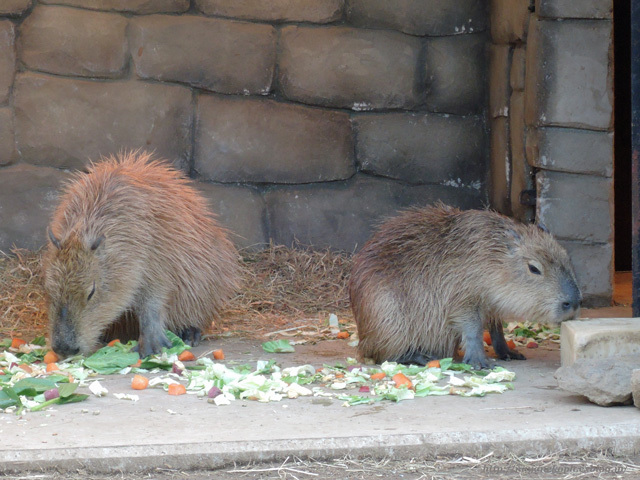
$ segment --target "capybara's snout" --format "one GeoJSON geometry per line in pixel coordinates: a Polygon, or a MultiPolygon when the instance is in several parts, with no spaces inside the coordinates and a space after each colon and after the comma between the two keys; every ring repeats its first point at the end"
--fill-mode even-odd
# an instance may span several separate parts
{"type": "Polygon", "coordinates": [[[562,296],[559,308],[559,316],[561,321],[575,318],[580,309],[580,307],[582,300],[582,295],[580,290],[573,278],[566,277],[561,280],[561,294],[562,296]]]}
{"type": "Polygon", "coordinates": [[[77,341],[77,336],[69,317],[69,312],[68,307],[63,306],[59,308],[57,313],[54,318],[56,319],[51,326],[51,336],[52,348],[60,357],[65,357],[77,354],[81,351],[77,341]]]}

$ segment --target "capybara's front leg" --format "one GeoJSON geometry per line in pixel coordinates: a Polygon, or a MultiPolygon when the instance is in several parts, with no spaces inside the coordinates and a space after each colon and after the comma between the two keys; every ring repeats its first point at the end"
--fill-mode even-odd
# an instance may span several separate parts
{"type": "Polygon", "coordinates": [[[138,311],[140,329],[140,333],[138,341],[138,351],[141,357],[144,358],[150,355],[161,353],[163,347],[171,348],[172,344],[167,337],[165,331],[165,316],[163,303],[158,299],[149,298],[144,300],[138,311]]]}
{"type": "Polygon", "coordinates": [[[489,331],[494,351],[498,359],[505,360],[509,360],[513,359],[520,360],[526,360],[525,356],[517,351],[508,347],[504,335],[502,321],[498,319],[492,319],[489,323],[489,331]]]}
{"type": "Polygon", "coordinates": [[[483,324],[478,313],[475,312],[459,318],[453,322],[458,328],[461,340],[461,345],[465,353],[463,358],[463,362],[471,365],[477,369],[490,368],[491,364],[484,350],[483,337],[483,324]]]}

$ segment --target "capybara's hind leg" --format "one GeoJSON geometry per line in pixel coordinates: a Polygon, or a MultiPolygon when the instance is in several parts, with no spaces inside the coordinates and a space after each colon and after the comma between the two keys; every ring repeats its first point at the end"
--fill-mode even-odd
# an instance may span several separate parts
{"type": "Polygon", "coordinates": [[[407,365],[419,365],[423,366],[435,358],[420,352],[408,352],[395,359],[391,360],[393,361],[407,365]]]}
{"type": "Polygon", "coordinates": [[[513,349],[510,349],[507,344],[504,335],[502,321],[498,319],[492,319],[489,323],[489,331],[491,338],[493,348],[498,359],[505,360],[509,360],[513,359],[518,360],[525,360],[526,358],[524,355],[513,349]]]}
{"type": "Polygon", "coordinates": [[[192,326],[183,329],[175,333],[187,344],[191,346],[197,346],[201,339],[201,331],[199,328],[192,326]]]}
{"type": "Polygon", "coordinates": [[[147,298],[143,302],[138,311],[140,330],[140,335],[138,341],[138,350],[141,357],[143,358],[150,355],[160,353],[163,347],[171,348],[172,344],[167,337],[165,331],[165,326],[164,309],[163,304],[159,299],[147,298]]]}

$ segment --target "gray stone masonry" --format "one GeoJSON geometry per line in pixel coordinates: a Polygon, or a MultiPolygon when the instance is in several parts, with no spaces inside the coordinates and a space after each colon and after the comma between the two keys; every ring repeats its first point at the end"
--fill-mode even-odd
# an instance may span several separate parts
{"type": "Polygon", "coordinates": [[[637,408],[640,408],[640,369],[634,369],[632,372],[631,384],[632,392],[632,396],[634,404],[637,408]]]}
{"type": "Polygon", "coordinates": [[[239,19],[280,22],[297,22],[328,23],[338,20],[342,17],[344,9],[344,0],[272,0],[268,1],[260,0],[194,0],[197,9],[207,15],[230,17],[239,19]]]}
{"type": "Polygon", "coordinates": [[[410,183],[434,183],[480,187],[484,180],[486,169],[486,135],[483,118],[432,114],[389,113],[387,114],[362,114],[353,116],[353,120],[356,131],[356,157],[361,170],[381,176],[398,179],[410,183]]]}
{"type": "Polygon", "coordinates": [[[575,273],[584,298],[583,307],[609,306],[611,304],[613,273],[613,243],[593,244],[560,240],[561,245],[565,247],[571,258],[575,273]]]}
{"type": "Polygon", "coordinates": [[[511,159],[509,141],[509,122],[507,117],[498,117],[491,120],[490,136],[491,136],[490,156],[489,201],[492,208],[506,215],[511,213],[510,195],[511,187],[511,159]]]}
{"type": "Polygon", "coordinates": [[[61,4],[95,10],[115,11],[139,14],[164,13],[181,13],[187,11],[190,5],[190,0],[40,0],[41,3],[50,4],[61,4]]]}
{"type": "Polygon", "coordinates": [[[8,20],[0,20],[0,104],[5,103],[8,99],[11,86],[13,82],[16,63],[15,40],[15,30],[12,22],[8,20]]]}
{"type": "Polygon", "coordinates": [[[269,242],[266,221],[266,205],[261,195],[255,190],[250,187],[227,185],[220,185],[198,182],[197,187],[209,200],[212,210],[216,215],[220,224],[229,230],[229,238],[240,248],[254,247],[259,248],[269,242]]]}
{"type": "Polygon", "coordinates": [[[487,76],[485,66],[487,61],[486,46],[487,38],[485,34],[473,34],[431,38],[427,39],[426,48],[426,64],[424,65],[427,109],[434,112],[450,113],[462,115],[481,112],[485,109],[487,76]]]}
{"type": "Polygon", "coordinates": [[[5,15],[14,16],[22,15],[26,10],[30,8],[32,4],[32,0],[3,0],[0,3],[0,15],[5,16],[5,15]]]}
{"type": "Polygon", "coordinates": [[[391,181],[363,175],[359,175],[346,182],[333,182],[322,185],[308,186],[276,187],[265,194],[270,222],[270,235],[276,244],[292,245],[297,242],[304,245],[312,245],[319,248],[330,247],[351,252],[363,245],[370,236],[374,225],[378,224],[383,218],[394,214],[400,209],[413,205],[425,205],[439,200],[464,208],[480,208],[482,204],[482,197],[477,190],[436,185],[414,186],[407,186],[391,181]]]}
{"type": "Polygon", "coordinates": [[[525,68],[526,62],[526,48],[522,45],[514,48],[511,62],[510,81],[510,86],[513,91],[524,91],[525,85],[525,76],[526,72],[525,68]]]}
{"type": "Polygon", "coordinates": [[[13,162],[16,155],[14,137],[13,112],[11,108],[0,108],[0,165],[5,165],[13,162]]]}
{"type": "Polygon", "coordinates": [[[288,26],[281,30],[278,81],[280,91],[286,98],[312,104],[363,110],[390,108],[409,108],[417,103],[416,78],[420,40],[403,34],[387,31],[362,30],[344,27],[310,27],[288,26]]]}
{"type": "Polygon", "coordinates": [[[512,47],[509,45],[491,45],[489,59],[489,114],[491,118],[509,115],[509,99],[511,92],[509,86],[509,80],[512,47]]]}
{"type": "Polygon", "coordinates": [[[608,20],[569,20],[563,21],[537,20],[533,16],[527,51],[526,67],[527,71],[525,94],[525,111],[527,124],[531,126],[563,126],[602,130],[611,129],[613,124],[613,102],[611,45],[612,25],[608,20]]]}
{"type": "Polygon", "coordinates": [[[348,21],[356,26],[370,28],[395,29],[410,34],[422,36],[426,35],[435,36],[452,35],[486,30],[488,21],[487,2],[483,0],[448,0],[444,2],[440,0],[347,0],[347,13],[348,21]]]}
{"type": "Polygon", "coordinates": [[[507,44],[525,41],[530,13],[528,8],[530,4],[530,0],[491,0],[491,35],[493,43],[502,44],[507,44]]]}
{"type": "Polygon", "coordinates": [[[613,0],[536,0],[536,12],[540,17],[553,18],[567,18],[590,19],[608,19],[612,18],[613,10],[613,0]]]}
{"type": "Polygon", "coordinates": [[[554,172],[541,170],[536,174],[538,197],[536,218],[545,225],[557,238],[594,243],[607,243],[612,241],[612,234],[613,184],[610,178],[554,172]]]}
{"type": "Polygon", "coordinates": [[[200,95],[197,100],[198,106],[194,159],[195,170],[205,179],[222,182],[303,183],[339,180],[348,178],[355,174],[351,125],[346,113],[277,102],[272,100],[239,98],[210,95],[200,95]]]}
{"type": "Polygon", "coordinates": [[[18,44],[21,61],[30,69],[62,75],[105,77],[116,77],[122,75],[128,60],[128,52],[125,35],[128,20],[121,15],[81,10],[74,8],[51,6],[37,6],[22,24],[18,44]]]}
{"type": "Polygon", "coordinates": [[[222,19],[214,19],[191,16],[174,16],[159,15],[133,18],[130,28],[130,46],[136,74],[142,78],[179,82],[217,92],[231,94],[267,94],[270,90],[275,66],[276,44],[276,32],[273,26],[222,19]]]}
{"type": "Polygon", "coordinates": [[[601,132],[577,129],[548,127],[529,130],[526,141],[527,157],[530,164],[541,169],[577,173],[583,173],[611,177],[613,173],[613,132],[601,132]]]}
{"type": "Polygon", "coordinates": [[[37,250],[46,243],[46,228],[56,203],[58,190],[62,182],[69,175],[57,169],[20,164],[3,168],[0,177],[0,230],[0,251],[8,253],[13,246],[37,250]]]}
{"type": "Polygon", "coordinates": [[[14,107],[15,111],[17,144],[22,160],[33,164],[69,168],[80,168],[90,159],[95,160],[101,155],[113,154],[125,149],[143,148],[154,151],[160,156],[177,161],[178,165],[187,160],[190,150],[190,137],[192,113],[191,92],[183,87],[129,81],[123,82],[105,82],[65,79],[43,75],[28,73],[16,76],[14,107]]]}

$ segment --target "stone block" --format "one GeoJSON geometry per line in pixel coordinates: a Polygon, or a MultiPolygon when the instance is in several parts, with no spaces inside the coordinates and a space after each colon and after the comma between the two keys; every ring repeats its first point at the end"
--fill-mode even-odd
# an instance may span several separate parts
{"type": "Polygon", "coordinates": [[[612,23],[606,20],[590,21],[567,20],[563,21],[537,20],[533,19],[527,46],[526,63],[527,76],[525,88],[526,116],[527,126],[560,126],[608,130],[613,128],[612,37],[612,23]]]}
{"type": "Polygon", "coordinates": [[[526,46],[521,45],[514,48],[511,62],[510,79],[510,86],[513,91],[524,91],[525,85],[525,76],[526,72],[525,68],[526,62],[526,46]]]}
{"type": "Polygon", "coordinates": [[[268,2],[261,0],[236,0],[231,2],[227,0],[196,0],[195,4],[198,10],[207,15],[227,17],[239,19],[275,22],[296,22],[327,23],[339,20],[342,16],[344,8],[344,0],[272,0],[268,2]]]}
{"type": "Polygon", "coordinates": [[[266,205],[259,192],[249,187],[230,185],[225,185],[197,182],[196,186],[209,201],[213,211],[217,216],[219,223],[229,230],[231,239],[238,248],[259,248],[268,242],[266,222],[266,205]]]}
{"type": "Polygon", "coordinates": [[[37,6],[21,25],[18,47],[20,58],[27,68],[62,75],[102,77],[115,77],[122,74],[128,61],[127,43],[125,33],[128,21],[121,15],[54,6],[37,6]]]}
{"type": "Polygon", "coordinates": [[[444,3],[440,0],[348,0],[347,17],[349,22],[359,27],[387,29],[395,29],[409,34],[422,36],[426,35],[435,36],[453,35],[462,33],[482,31],[487,28],[488,20],[488,11],[486,2],[482,0],[448,0],[444,3]]]}
{"type": "Polygon", "coordinates": [[[536,176],[538,197],[536,216],[538,221],[542,223],[556,236],[562,239],[575,240],[592,243],[607,243],[611,241],[613,232],[612,228],[613,190],[612,180],[608,178],[586,175],[580,175],[546,171],[539,171],[536,176]]]}
{"type": "Polygon", "coordinates": [[[463,117],[447,115],[404,113],[389,113],[387,114],[363,114],[354,116],[353,120],[356,131],[356,156],[360,169],[365,172],[417,184],[428,183],[453,184],[479,188],[485,176],[487,157],[484,121],[479,117],[463,117]]]}
{"type": "Polygon", "coordinates": [[[383,218],[411,205],[425,205],[439,200],[465,208],[480,208],[483,198],[477,190],[436,185],[408,186],[394,181],[360,175],[345,182],[333,182],[321,185],[305,185],[274,188],[265,194],[270,222],[270,238],[277,244],[291,245],[296,243],[322,248],[330,247],[334,249],[351,252],[361,247],[371,235],[373,226],[379,223],[383,218]]]}
{"type": "Polygon", "coordinates": [[[640,352],[640,318],[597,318],[599,319],[578,320],[566,321],[561,324],[561,366],[569,366],[581,359],[601,359],[626,355],[633,355],[638,356],[640,352]]]}
{"type": "Polygon", "coordinates": [[[7,253],[14,247],[36,250],[43,246],[46,242],[46,229],[55,205],[61,183],[68,178],[68,174],[53,168],[39,167],[23,164],[0,168],[0,226],[0,251],[7,253]]]}
{"type": "Polygon", "coordinates": [[[355,172],[351,126],[348,115],[344,113],[311,108],[299,105],[287,104],[265,99],[233,98],[201,94],[198,98],[198,116],[194,157],[195,168],[203,178],[220,182],[297,183],[305,183],[338,180],[351,177],[355,172]]]}
{"type": "Polygon", "coordinates": [[[487,46],[485,34],[478,35],[464,35],[430,38],[426,42],[426,63],[425,67],[426,91],[426,106],[428,110],[436,112],[459,114],[479,113],[485,109],[485,89],[487,75],[486,68],[487,64],[486,53],[487,46]]]}
{"type": "Polygon", "coordinates": [[[560,241],[561,245],[566,249],[572,261],[579,286],[583,295],[583,307],[587,308],[611,306],[613,278],[613,243],[594,244],[566,241],[560,241]]]}
{"type": "Polygon", "coordinates": [[[578,360],[570,366],[564,366],[557,370],[554,375],[558,382],[559,387],[569,392],[585,396],[590,402],[603,406],[628,405],[632,403],[632,394],[631,379],[633,370],[640,368],[640,360],[637,355],[629,356],[617,356],[600,359],[588,359],[578,360]]]}
{"type": "Polygon", "coordinates": [[[31,7],[33,0],[3,0],[0,4],[0,16],[19,16],[23,14],[31,7]]]}
{"type": "Polygon", "coordinates": [[[536,14],[540,17],[559,19],[610,19],[613,15],[613,0],[582,0],[578,1],[572,0],[536,0],[536,14]]]}
{"type": "Polygon", "coordinates": [[[611,177],[613,173],[613,133],[567,128],[540,127],[536,129],[529,129],[526,140],[527,159],[531,165],[542,169],[575,173],[583,173],[611,177]]]}
{"type": "Polygon", "coordinates": [[[491,14],[490,18],[491,26],[491,36],[494,43],[505,44],[509,44],[526,41],[526,37],[528,24],[531,13],[529,10],[530,0],[491,0],[491,14]]]}
{"type": "Polygon", "coordinates": [[[0,166],[10,164],[15,160],[16,154],[15,148],[14,133],[13,110],[10,108],[0,108],[0,166]]]}
{"type": "Polygon", "coordinates": [[[640,408],[640,369],[634,369],[632,372],[631,382],[632,396],[634,404],[637,408],[640,408]]]}
{"type": "Polygon", "coordinates": [[[94,10],[114,11],[138,14],[167,13],[181,13],[187,11],[190,5],[190,0],[40,0],[40,3],[51,4],[60,4],[94,10]]]}
{"type": "Polygon", "coordinates": [[[192,117],[191,92],[184,87],[130,81],[122,82],[101,82],[60,78],[27,73],[17,76],[14,94],[17,148],[23,160],[30,163],[65,168],[82,168],[89,159],[95,160],[101,155],[113,154],[125,149],[148,149],[180,166],[189,159],[192,117]]]}
{"type": "Polygon", "coordinates": [[[490,169],[489,176],[490,180],[489,193],[489,200],[491,208],[506,215],[511,215],[511,209],[510,194],[511,190],[511,158],[509,142],[509,122],[507,117],[498,117],[491,120],[490,143],[490,169]]]}
{"type": "Polygon", "coordinates": [[[15,30],[12,22],[8,20],[0,20],[0,103],[6,102],[9,96],[10,90],[13,83],[16,66],[15,37],[15,30]]]}
{"type": "Polygon", "coordinates": [[[130,29],[130,47],[136,73],[140,78],[179,82],[213,91],[230,94],[266,94],[270,91],[275,64],[276,46],[276,31],[271,25],[255,24],[222,19],[205,18],[193,16],[177,16],[155,15],[132,19],[130,29]]]}
{"type": "Polygon", "coordinates": [[[512,48],[510,45],[491,45],[490,49],[489,74],[489,110],[491,118],[495,118],[500,116],[507,117],[509,114],[510,84],[509,80],[512,48]]]}
{"type": "Polygon", "coordinates": [[[365,30],[342,27],[326,27],[318,28],[294,26],[287,26],[281,30],[278,80],[280,90],[286,98],[310,104],[366,110],[388,108],[408,108],[417,103],[416,72],[420,50],[420,40],[397,32],[365,30]]]}

